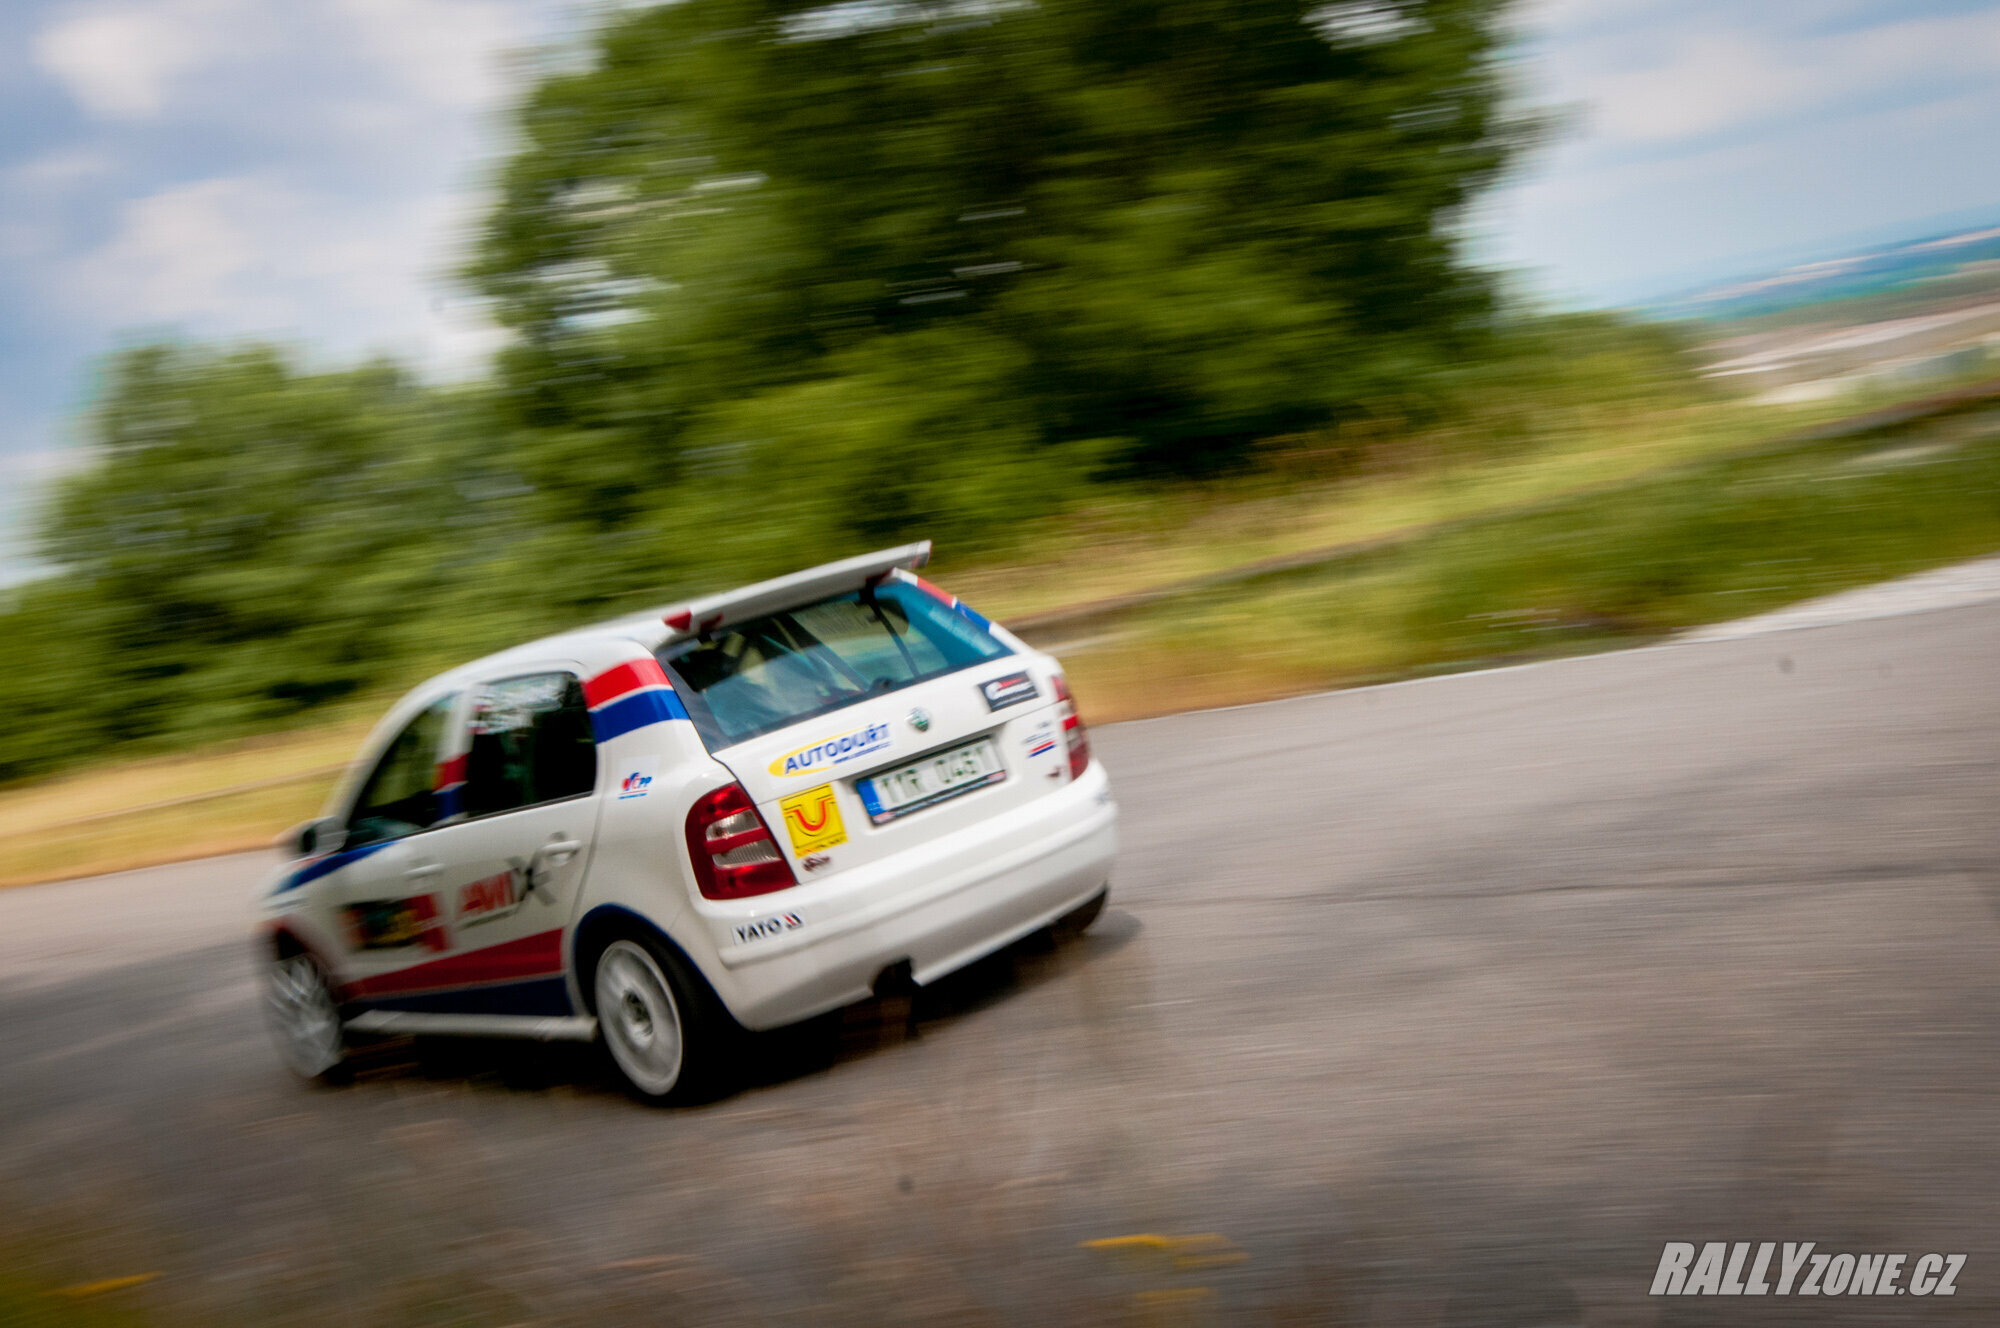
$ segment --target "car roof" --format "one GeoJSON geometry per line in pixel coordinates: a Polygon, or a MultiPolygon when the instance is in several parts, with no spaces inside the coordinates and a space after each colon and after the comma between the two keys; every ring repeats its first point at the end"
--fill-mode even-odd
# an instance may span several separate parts
{"type": "Polygon", "coordinates": [[[589,666],[605,661],[607,655],[630,655],[630,645],[651,652],[670,640],[793,605],[811,602],[854,589],[901,569],[914,571],[928,563],[932,545],[928,540],[841,560],[666,607],[647,610],[557,633],[475,659],[431,678],[419,692],[446,690],[519,666],[531,667],[557,659],[574,659],[589,666]]]}

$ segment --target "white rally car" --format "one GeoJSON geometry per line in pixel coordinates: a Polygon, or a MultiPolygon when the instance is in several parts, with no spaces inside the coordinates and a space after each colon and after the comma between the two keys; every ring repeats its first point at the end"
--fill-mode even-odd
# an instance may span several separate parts
{"type": "Polygon", "coordinates": [[[928,559],[928,542],[847,560],[658,612],[545,639],[457,668],[414,689],[382,720],[327,815],[293,832],[294,860],[259,900],[267,1005],[284,1059],[303,1076],[327,1076],[342,1066],[350,1033],[603,1039],[619,1072],[641,1096],[666,1099],[712,1092],[728,1068],[731,1034],[804,1020],[891,987],[927,983],[1050,923],[1084,926],[1103,908],[1115,846],[1115,806],[1056,663],[914,574],[928,559]]]}

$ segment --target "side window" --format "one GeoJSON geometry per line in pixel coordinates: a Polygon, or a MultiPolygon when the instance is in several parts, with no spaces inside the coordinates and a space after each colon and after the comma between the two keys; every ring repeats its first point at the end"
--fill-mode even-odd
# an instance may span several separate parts
{"type": "Polygon", "coordinates": [[[347,846],[356,846],[402,837],[430,827],[439,820],[439,804],[434,788],[434,769],[454,698],[446,697],[433,703],[412,720],[391,742],[364,783],[349,814],[347,846]]]}
{"type": "Polygon", "coordinates": [[[579,680],[569,673],[545,673],[483,684],[474,695],[470,717],[470,738],[463,794],[465,809],[469,816],[484,816],[591,792],[595,784],[597,762],[589,712],[579,680]]]}

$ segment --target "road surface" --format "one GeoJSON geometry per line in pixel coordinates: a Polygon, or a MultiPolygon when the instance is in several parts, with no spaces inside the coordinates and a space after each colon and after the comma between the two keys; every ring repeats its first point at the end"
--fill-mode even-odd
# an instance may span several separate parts
{"type": "Polygon", "coordinates": [[[925,994],[914,1041],[898,1005],[858,1007],[829,1027],[754,1045],[757,1085],[704,1109],[653,1111],[620,1097],[583,1048],[387,1048],[349,1089],[316,1091],[288,1080],[262,1038],[247,972],[242,904],[267,864],[240,857],[0,894],[0,1320],[54,1288],[151,1275],[86,1302],[171,1323],[354,1324],[1291,1323],[1376,1324],[1992,1323],[2000,1312],[2000,603],[1951,611],[1619,654],[1104,728],[1093,735],[1126,812],[1112,909],[1080,943],[1021,946],[925,994]],[[1953,1298],[1648,1299],[1664,1242],[1815,1240],[1823,1251],[1966,1254],[1953,1298]]]}

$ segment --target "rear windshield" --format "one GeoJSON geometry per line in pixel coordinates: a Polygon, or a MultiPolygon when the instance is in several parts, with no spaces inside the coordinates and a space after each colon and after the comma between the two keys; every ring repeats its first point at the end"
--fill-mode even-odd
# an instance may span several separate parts
{"type": "Polygon", "coordinates": [[[893,582],[869,591],[856,592],[732,625],[707,637],[670,645],[658,655],[707,745],[715,750],[833,710],[1012,653],[979,624],[915,586],[893,582]]]}

